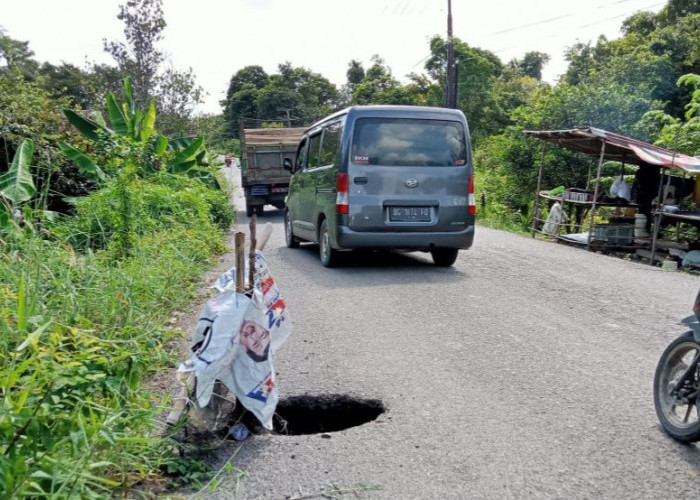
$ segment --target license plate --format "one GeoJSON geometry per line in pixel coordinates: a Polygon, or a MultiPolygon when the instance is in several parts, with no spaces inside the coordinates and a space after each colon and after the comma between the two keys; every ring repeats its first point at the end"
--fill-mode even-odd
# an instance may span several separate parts
{"type": "Polygon", "coordinates": [[[429,222],[431,219],[431,211],[430,207],[390,207],[390,221],[405,222],[429,222]]]}

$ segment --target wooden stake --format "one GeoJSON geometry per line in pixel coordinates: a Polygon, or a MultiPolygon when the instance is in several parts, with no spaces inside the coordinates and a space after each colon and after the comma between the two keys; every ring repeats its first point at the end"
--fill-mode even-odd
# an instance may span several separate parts
{"type": "Polygon", "coordinates": [[[248,289],[251,296],[254,288],[255,264],[255,254],[257,242],[256,233],[257,216],[255,213],[251,218],[249,225],[250,238],[249,249],[249,270],[248,289]]]}
{"type": "Polygon", "coordinates": [[[245,256],[244,252],[245,246],[245,234],[242,232],[235,232],[235,241],[236,275],[236,293],[245,293],[245,256]]]}

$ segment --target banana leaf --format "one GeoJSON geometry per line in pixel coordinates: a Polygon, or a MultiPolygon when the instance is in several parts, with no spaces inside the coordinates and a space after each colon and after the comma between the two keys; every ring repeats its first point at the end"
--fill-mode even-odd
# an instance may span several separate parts
{"type": "Polygon", "coordinates": [[[112,127],[116,134],[123,136],[127,135],[128,128],[127,127],[126,119],[119,106],[117,103],[114,95],[110,93],[107,96],[106,103],[112,127]]]}
{"type": "Polygon", "coordinates": [[[193,167],[197,162],[194,160],[187,160],[189,161],[184,161],[176,163],[171,163],[169,171],[172,173],[182,173],[187,171],[193,167]]]}
{"type": "Polygon", "coordinates": [[[167,147],[169,142],[167,138],[161,135],[162,136],[159,136],[155,151],[155,155],[159,156],[163,154],[167,147]]]}
{"type": "Polygon", "coordinates": [[[143,124],[144,114],[141,110],[135,110],[128,121],[128,128],[130,137],[136,140],[141,140],[141,133],[143,124]]]}
{"type": "Polygon", "coordinates": [[[207,152],[206,150],[202,150],[201,152],[197,154],[195,158],[196,158],[197,164],[200,166],[209,166],[209,162],[207,160],[206,155],[207,157],[207,152]]]}
{"type": "Polygon", "coordinates": [[[105,180],[106,176],[102,170],[87,156],[83,153],[75,148],[64,142],[58,142],[59,147],[63,153],[76,163],[81,173],[94,178],[95,176],[101,180],[105,180]]]}
{"type": "Polygon", "coordinates": [[[0,199],[0,230],[9,230],[14,226],[10,210],[6,204],[6,202],[2,202],[0,199]]]}
{"type": "Polygon", "coordinates": [[[93,111],[91,114],[92,120],[105,129],[109,128],[101,112],[99,111],[93,111]]]}
{"type": "Polygon", "coordinates": [[[134,105],[132,89],[130,80],[129,76],[124,79],[124,90],[127,101],[124,106],[127,106],[127,111],[125,114],[126,116],[133,115],[135,109],[134,105]]]}
{"type": "Polygon", "coordinates": [[[22,203],[31,199],[36,192],[32,177],[30,170],[34,149],[34,142],[30,139],[23,140],[15,154],[9,170],[0,177],[0,194],[14,204],[22,203]]]}
{"type": "Polygon", "coordinates": [[[93,141],[99,141],[99,135],[98,131],[102,131],[112,136],[113,131],[106,127],[101,125],[94,121],[87,118],[83,117],[74,111],[68,108],[63,108],[63,113],[71,124],[87,138],[93,141]]]}
{"type": "Polygon", "coordinates": [[[175,138],[170,138],[168,145],[169,149],[176,152],[189,146],[194,142],[195,138],[193,137],[177,137],[175,138]]]}
{"type": "Polygon", "coordinates": [[[205,139],[202,138],[196,138],[189,146],[182,150],[177,152],[172,162],[174,164],[178,164],[187,160],[193,157],[193,156],[202,145],[205,139]]]}
{"type": "Polygon", "coordinates": [[[155,105],[151,102],[145,115],[144,116],[142,129],[141,134],[141,141],[144,142],[148,140],[148,139],[155,131],[156,112],[155,105]]]}

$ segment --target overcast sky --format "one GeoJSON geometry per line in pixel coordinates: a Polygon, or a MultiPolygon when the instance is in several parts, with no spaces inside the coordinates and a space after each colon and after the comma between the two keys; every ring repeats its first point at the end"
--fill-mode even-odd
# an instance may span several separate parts
{"type": "MultiPolygon", "coordinates": [[[[358,59],[367,68],[373,55],[378,54],[391,69],[394,76],[404,83],[409,72],[424,73],[423,64],[429,53],[428,41],[433,35],[447,36],[447,0],[354,0],[350,2],[330,0],[164,0],[164,14],[167,25],[160,48],[168,55],[174,68],[180,70],[193,69],[198,83],[207,92],[206,103],[198,108],[199,112],[218,113],[231,76],[247,65],[260,65],[270,74],[276,72],[278,64],[288,61],[295,67],[301,66],[322,75],[338,86],[344,84],[349,60],[358,59]]],[[[453,35],[472,46],[491,50],[505,63],[532,50],[550,54],[551,61],[544,69],[544,79],[553,83],[566,68],[563,51],[578,41],[595,42],[601,33],[610,39],[619,38],[622,20],[639,11],[658,12],[667,2],[656,0],[591,0],[584,2],[557,0],[452,0],[453,35]]],[[[118,6],[126,0],[0,0],[0,24],[11,38],[28,42],[38,61],[59,64],[64,61],[83,67],[86,60],[102,63],[114,63],[103,50],[102,39],[123,41],[123,23],[116,18],[118,6]]]]}

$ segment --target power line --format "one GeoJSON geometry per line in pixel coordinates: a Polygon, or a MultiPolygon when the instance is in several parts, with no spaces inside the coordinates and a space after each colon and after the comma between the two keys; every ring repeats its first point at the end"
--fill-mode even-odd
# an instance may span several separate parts
{"type": "MultiPolygon", "coordinates": [[[[576,16],[577,12],[569,12],[558,16],[531,23],[517,26],[483,35],[484,37],[498,36],[513,32],[551,23],[555,21],[576,16]]],[[[666,2],[656,2],[646,6],[635,8],[633,12],[624,13],[590,23],[578,26],[574,29],[583,29],[606,23],[612,20],[630,16],[637,12],[653,9],[657,7],[664,6],[666,2]]],[[[516,48],[516,46],[510,46],[491,51],[496,54],[498,54],[516,48]]],[[[546,36],[537,38],[529,41],[537,42],[549,39],[557,35],[551,34],[546,36]]],[[[433,53],[429,53],[410,68],[414,68],[429,58],[433,53]]],[[[594,7],[598,9],[608,7],[609,3],[601,3],[594,7]]],[[[614,4],[621,4],[629,2],[634,0],[617,0],[614,4]]],[[[403,0],[399,0],[399,5],[402,1],[403,0]]]]}

